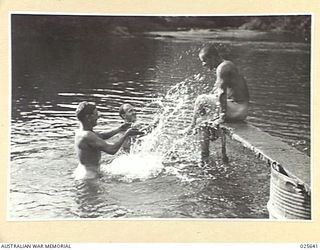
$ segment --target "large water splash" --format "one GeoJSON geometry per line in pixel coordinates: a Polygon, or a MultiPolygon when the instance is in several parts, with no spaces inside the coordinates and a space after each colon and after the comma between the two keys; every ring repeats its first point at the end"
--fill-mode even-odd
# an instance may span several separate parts
{"type": "Polygon", "coordinates": [[[169,89],[164,97],[159,98],[145,106],[157,106],[153,111],[155,118],[148,134],[135,140],[131,147],[130,154],[124,154],[120,155],[110,164],[102,168],[111,175],[120,176],[122,180],[130,181],[137,179],[144,179],[156,176],[167,166],[183,162],[193,162],[197,160],[198,156],[198,146],[194,136],[187,136],[177,133],[187,127],[191,120],[193,109],[193,104],[195,99],[198,95],[207,92],[210,87],[206,80],[205,76],[199,74],[195,74],[176,84],[169,89]]]}

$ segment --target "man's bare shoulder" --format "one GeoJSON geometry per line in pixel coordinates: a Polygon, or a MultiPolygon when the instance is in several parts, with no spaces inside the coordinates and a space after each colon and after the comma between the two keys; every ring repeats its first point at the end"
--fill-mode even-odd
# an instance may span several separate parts
{"type": "Polygon", "coordinates": [[[223,72],[232,70],[236,68],[235,64],[233,62],[226,60],[224,60],[217,68],[217,72],[223,72]]]}
{"type": "Polygon", "coordinates": [[[89,139],[87,140],[93,139],[98,137],[99,136],[95,133],[91,131],[84,130],[78,129],[80,130],[76,130],[75,134],[76,138],[78,138],[80,140],[84,140],[89,139]]]}

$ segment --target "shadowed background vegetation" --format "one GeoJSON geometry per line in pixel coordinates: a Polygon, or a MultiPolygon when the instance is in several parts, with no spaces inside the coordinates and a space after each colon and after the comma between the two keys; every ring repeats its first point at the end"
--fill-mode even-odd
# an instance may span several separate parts
{"type": "Polygon", "coordinates": [[[297,40],[309,42],[311,34],[311,16],[301,15],[269,16],[181,16],[80,16],[28,15],[28,19],[25,15],[14,15],[12,22],[16,28],[13,32],[17,35],[22,36],[29,35],[47,35],[53,38],[68,35],[74,38],[83,34],[101,36],[109,34],[127,36],[132,35],[137,32],[154,31],[183,30],[196,29],[236,29],[283,32],[287,33],[292,36],[297,40]],[[25,27],[31,27],[31,30],[25,27]]]}

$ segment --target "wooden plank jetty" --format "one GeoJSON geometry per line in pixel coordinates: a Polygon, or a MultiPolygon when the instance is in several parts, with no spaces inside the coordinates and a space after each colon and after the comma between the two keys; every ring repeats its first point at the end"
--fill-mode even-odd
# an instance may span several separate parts
{"type": "Polygon", "coordinates": [[[271,174],[270,179],[270,191],[269,200],[267,205],[270,219],[278,219],[310,220],[312,217],[311,210],[311,174],[310,157],[283,142],[279,139],[245,122],[240,123],[225,123],[220,126],[222,130],[234,140],[238,141],[245,147],[249,149],[258,157],[267,163],[270,167],[271,174]]]}
{"type": "Polygon", "coordinates": [[[271,166],[277,167],[285,170],[287,174],[310,187],[311,181],[311,174],[310,157],[285,143],[273,136],[246,122],[240,122],[238,123],[225,123],[221,125],[222,129],[234,140],[238,141],[245,147],[249,149],[258,157],[266,162],[271,166]]]}

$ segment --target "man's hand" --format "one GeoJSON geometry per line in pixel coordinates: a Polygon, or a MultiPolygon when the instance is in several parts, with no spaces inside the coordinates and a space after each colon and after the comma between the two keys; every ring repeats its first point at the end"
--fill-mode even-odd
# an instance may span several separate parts
{"type": "Polygon", "coordinates": [[[130,123],[126,123],[122,124],[118,129],[119,129],[119,132],[126,131],[129,129],[132,124],[130,123]]]}
{"type": "Polygon", "coordinates": [[[215,128],[222,123],[221,118],[219,117],[216,118],[211,120],[206,120],[201,122],[199,126],[201,128],[206,128],[208,127],[215,128]]]}
{"type": "Polygon", "coordinates": [[[144,132],[141,131],[137,129],[131,128],[128,130],[127,129],[126,135],[129,136],[144,135],[144,132]]]}

